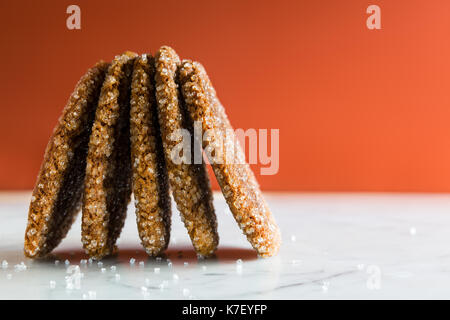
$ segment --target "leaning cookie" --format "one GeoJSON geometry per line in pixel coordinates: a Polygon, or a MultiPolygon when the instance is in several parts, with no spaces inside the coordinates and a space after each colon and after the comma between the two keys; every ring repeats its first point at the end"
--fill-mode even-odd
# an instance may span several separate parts
{"type": "Polygon", "coordinates": [[[124,54],[116,57],[109,68],[102,88],[90,139],[87,160],[83,205],[82,228],[82,241],[84,249],[89,256],[98,259],[114,253],[115,249],[115,243],[121,232],[126,214],[127,206],[130,200],[131,188],[130,137],[130,124],[129,120],[130,108],[130,86],[134,60],[136,54],[127,52],[124,54]]]}
{"type": "Polygon", "coordinates": [[[154,92],[154,61],[152,57],[145,54],[135,60],[131,89],[130,131],[131,135],[131,157],[133,180],[133,192],[135,200],[136,217],[139,234],[142,243],[148,255],[153,256],[161,254],[167,247],[169,243],[171,218],[171,209],[168,180],[158,120],[156,102],[154,92]]]}
{"type": "Polygon", "coordinates": [[[26,256],[33,258],[43,257],[52,251],[66,235],[72,224],[74,219],[80,208],[89,138],[101,87],[108,67],[107,63],[99,62],[96,66],[89,70],[80,80],[70,98],[48,143],[42,165],[32,195],[25,237],[24,251],[26,256]]]}
{"type": "Polygon", "coordinates": [[[156,72],[155,76],[156,86],[156,94],[160,126],[170,184],[173,196],[182,219],[197,253],[202,256],[209,256],[214,252],[218,244],[217,222],[212,201],[212,193],[208,176],[204,163],[194,164],[194,148],[191,148],[191,152],[180,157],[178,148],[182,142],[183,132],[187,134],[188,144],[192,145],[190,139],[193,135],[193,123],[186,115],[186,111],[180,102],[178,87],[175,81],[177,68],[180,63],[180,59],[173,49],[166,47],[161,47],[157,53],[155,59],[156,72]]]}
{"type": "Polygon", "coordinates": [[[280,232],[259,188],[258,184],[252,171],[246,162],[244,154],[235,137],[233,129],[204,69],[199,62],[183,61],[179,73],[179,82],[181,86],[184,100],[189,113],[194,121],[198,121],[202,123],[203,132],[207,133],[207,138],[203,140],[203,147],[216,176],[225,198],[235,219],[251,244],[261,257],[267,257],[276,254],[280,245],[280,232]]]}

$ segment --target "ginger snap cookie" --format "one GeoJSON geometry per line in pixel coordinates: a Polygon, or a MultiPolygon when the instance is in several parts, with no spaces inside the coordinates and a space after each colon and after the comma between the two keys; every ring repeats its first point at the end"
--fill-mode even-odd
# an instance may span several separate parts
{"type": "Polygon", "coordinates": [[[131,177],[130,132],[130,89],[134,60],[137,55],[131,52],[127,52],[113,59],[106,75],[101,92],[90,139],[87,158],[82,220],[82,243],[87,254],[94,258],[98,259],[114,253],[116,248],[115,243],[122,230],[131,193],[131,177]]]}
{"type": "Polygon", "coordinates": [[[143,247],[150,256],[160,255],[169,245],[171,217],[171,208],[167,173],[159,126],[154,87],[154,59],[149,55],[144,54],[135,60],[131,88],[130,128],[131,132],[131,157],[133,180],[133,192],[135,200],[136,217],[139,234],[143,247]]]}
{"type": "Polygon", "coordinates": [[[281,240],[280,233],[270,210],[264,199],[252,170],[245,161],[245,156],[235,137],[233,129],[210,81],[201,63],[184,60],[180,67],[178,77],[186,107],[193,120],[201,122],[203,131],[208,133],[207,139],[203,139],[203,147],[234,218],[253,247],[261,257],[269,257],[277,253],[281,240]]]}
{"type": "Polygon", "coordinates": [[[25,239],[24,251],[25,255],[31,258],[38,258],[43,257],[52,251],[66,235],[72,224],[74,219],[80,208],[85,172],[89,138],[102,84],[108,67],[108,63],[100,62],[90,69],[78,82],[47,145],[44,157],[30,203],[25,239]]]}
{"type": "Polygon", "coordinates": [[[191,154],[182,156],[190,156],[189,164],[178,160],[177,147],[182,138],[182,129],[187,130],[193,137],[193,124],[188,116],[180,98],[176,77],[177,68],[180,64],[180,59],[174,50],[169,47],[165,46],[159,49],[155,57],[155,74],[156,96],[160,126],[171,190],[181,216],[197,254],[201,256],[209,256],[213,254],[218,244],[217,222],[212,201],[212,193],[208,176],[205,165],[201,160],[199,165],[194,163],[194,148],[191,148],[191,154]]]}

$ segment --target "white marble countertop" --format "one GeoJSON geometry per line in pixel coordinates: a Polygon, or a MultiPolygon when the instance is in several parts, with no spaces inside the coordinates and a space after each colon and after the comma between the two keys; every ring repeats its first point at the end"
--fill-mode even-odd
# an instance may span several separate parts
{"type": "Polygon", "coordinates": [[[450,298],[450,195],[394,194],[265,194],[282,231],[283,242],[279,255],[268,259],[258,259],[235,223],[221,195],[215,192],[215,204],[219,222],[220,246],[215,259],[197,260],[177,211],[174,210],[171,244],[165,258],[158,260],[147,258],[139,243],[132,205],[119,242],[119,256],[102,260],[102,264],[83,262],[86,257],[81,249],[80,236],[80,215],[63,243],[54,252],[59,261],[36,262],[25,258],[22,253],[23,235],[26,223],[29,193],[1,193],[0,198],[0,299],[343,299],[450,298]]]}

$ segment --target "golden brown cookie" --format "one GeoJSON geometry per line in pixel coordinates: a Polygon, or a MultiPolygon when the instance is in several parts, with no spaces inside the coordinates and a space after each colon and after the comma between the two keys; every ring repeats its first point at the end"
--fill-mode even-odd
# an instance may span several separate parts
{"type": "Polygon", "coordinates": [[[208,175],[204,163],[194,164],[194,148],[191,148],[191,164],[173,160],[172,152],[181,141],[180,129],[186,129],[193,137],[193,129],[192,122],[187,116],[184,106],[180,103],[178,86],[175,81],[177,68],[180,63],[180,59],[173,49],[166,47],[161,47],[155,57],[156,72],[155,76],[156,94],[161,132],[170,184],[173,196],[182,219],[197,253],[202,256],[209,256],[214,252],[218,244],[217,223],[212,200],[212,194],[208,175]]]}
{"type": "Polygon", "coordinates": [[[100,62],[83,76],[77,84],[47,145],[43,162],[32,195],[25,237],[24,251],[26,256],[33,258],[43,257],[52,251],[66,235],[71,226],[76,215],[79,211],[85,174],[87,152],[89,139],[101,88],[108,65],[104,62],[100,62]]]}
{"type": "Polygon", "coordinates": [[[208,138],[203,140],[203,148],[208,150],[207,155],[226,200],[235,219],[251,244],[261,257],[267,257],[276,254],[279,248],[281,240],[279,230],[259,188],[258,184],[252,171],[245,161],[245,156],[235,137],[233,129],[205,71],[199,62],[183,61],[179,71],[179,81],[185,104],[193,120],[201,122],[203,131],[208,134],[208,138]]]}
{"type": "Polygon", "coordinates": [[[130,87],[134,61],[136,54],[129,52],[115,58],[109,68],[101,92],[90,139],[87,160],[83,206],[82,229],[82,242],[87,254],[94,258],[99,259],[115,252],[115,243],[122,229],[131,193],[131,167],[130,144],[130,87]]]}
{"type": "Polygon", "coordinates": [[[142,244],[149,255],[154,256],[161,254],[169,245],[171,217],[171,209],[168,180],[160,133],[154,87],[154,59],[149,55],[144,54],[135,60],[131,89],[130,127],[131,131],[131,158],[133,177],[133,191],[135,202],[137,225],[142,244]]]}

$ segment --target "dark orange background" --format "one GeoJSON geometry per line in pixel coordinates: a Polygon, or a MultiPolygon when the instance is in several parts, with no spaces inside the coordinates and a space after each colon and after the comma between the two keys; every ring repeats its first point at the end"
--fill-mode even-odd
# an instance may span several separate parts
{"type": "Polygon", "coordinates": [[[336,191],[408,191],[449,192],[450,185],[450,1],[242,1],[20,1],[2,0],[0,4],[0,31],[1,35],[0,76],[0,189],[29,189],[33,186],[47,141],[63,107],[79,77],[99,59],[109,59],[125,50],[154,53],[162,44],[173,46],[183,58],[197,59],[204,64],[235,128],[280,128],[280,169],[278,175],[258,177],[265,190],[336,191]],[[69,31],[66,27],[66,7],[74,3],[81,7],[82,30],[69,31]],[[381,6],[382,30],[368,30],[366,26],[366,9],[371,3],[381,6]]]}

